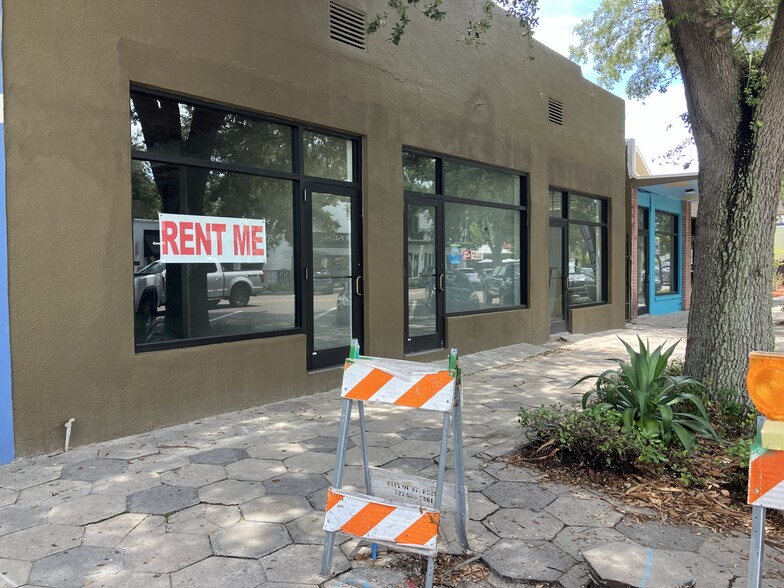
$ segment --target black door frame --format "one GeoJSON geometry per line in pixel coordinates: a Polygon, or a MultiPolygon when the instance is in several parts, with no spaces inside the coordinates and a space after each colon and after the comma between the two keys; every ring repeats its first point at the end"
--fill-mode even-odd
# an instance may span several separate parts
{"type": "MultiPolygon", "coordinates": [[[[315,331],[313,305],[314,288],[313,223],[312,194],[316,193],[350,197],[351,201],[351,295],[351,338],[359,339],[360,349],[364,348],[364,307],[363,303],[364,287],[363,281],[361,192],[360,188],[344,187],[318,181],[305,181],[303,190],[302,223],[300,231],[302,238],[302,276],[303,324],[307,338],[307,367],[309,371],[340,365],[349,354],[350,340],[343,346],[315,351],[315,331]]],[[[334,293],[336,297],[342,295],[338,292],[334,293]]]]}
{"type": "Polygon", "coordinates": [[[637,276],[635,276],[635,285],[638,289],[637,311],[637,315],[645,314],[649,313],[650,303],[649,299],[650,293],[650,209],[643,207],[638,207],[638,223],[637,250],[635,254],[637,257],[637,276]],[[644,305],[639,299],[639,274],[644,268],[643,277],[644,305]],[[644,242],[645,260],[645,267],[641,269],[639,255],[640,240],[644,242]]]}
{"type": "Polygon", "coordinates": [[[404,306],[406,310],[405,315],[405,353],[413,353],[431,350],[443,349],[445,341],[445,294],[444,290],[445,270],[444,252],[440,248],[444,235],[445,218],[443,200],[424,196],[417,196],[406,194],[404,210],[404,232],[405,236],[404,259],[404,306]],[[433,300],[435,307],[435,314],[436,332],[432,334],[413,337],[409,336],[409,299],[408,276],[409,250],[409,209],[410,205],[430,207],[435,208],[434,246],[433,300]]]}
{"type": "MultiPolygon", "coordinates": [[[[568,220],[550,217],[549,228],[556,228],[561,229],[561,290],[562,312],[563,320],[559,321],[550,322],[550,333],[554,334],[558,333],[569,332],[569,322],[568,312],[569,308],[568,299],[568,282],[569,278],[568,267],[568,235],[569,225],[568,220]]],[[[549,301],[549,277],[548,279],[548,303],[549,301]]]]}

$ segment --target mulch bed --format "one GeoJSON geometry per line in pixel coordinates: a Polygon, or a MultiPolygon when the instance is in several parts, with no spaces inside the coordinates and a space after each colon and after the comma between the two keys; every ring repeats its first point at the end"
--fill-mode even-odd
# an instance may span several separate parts
{"type": "MultiPolygon", "coordinates": [[[[725,462],[720,448],[704,448],[695,457],[694,473],[700,481],[700,485],[685,485],[679,480],[656,472],[643,470],[633,473],[619,473],[611,471],[598,471],[579,464],[559,460],[557,455],[541,456],[535,444],[528,444],[500,459],[520,467],[536,469],[544,473],[547,479],[567,485],[581,486],[621,501],[634,507],[651,508],[657,512],[655,516],[635,515],[641,520],[658,520],[663,523],[704,528],[726,535],[734,533],[749,534],[751,527],[751,508],[747,503],[747,488],[739,486],[737,468],[725,462]]],[[[769,510],[766,519],[766,542],[784,550],[784,517],[781,512],[769,510]]]]}

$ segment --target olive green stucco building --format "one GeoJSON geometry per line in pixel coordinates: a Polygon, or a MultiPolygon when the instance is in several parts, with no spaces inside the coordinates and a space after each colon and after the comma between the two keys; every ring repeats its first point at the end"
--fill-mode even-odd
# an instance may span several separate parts
{"type": "Polygon", "coordinates": [[[13,435],[2,438],[18,457],[61,448],[65,421],[74,417],[74,446],[335,387],[351,337],[360,338],[363,354],[431,361],[453,346],[465,353],[522,342],[542,343],[557,331],[587,332],[623,326],[625,275],[625,154],[623,101],[585,80],[576,65],[536,42],[530,48],[516,23],[499,14],[480,48],[459,42],[466,21],[476,19],[479,2],[453,3],[444,22],[413,21],[399,48],[387,41],[387,32],[365,36],[365,20],[385,8],[384,0],[196,0],[186,3],[169,0],[3,0],[3,39],[8,285],[13,435]],[[166,262],[136,273],[162,256],[157,213],[264,220],[266,256],[238,263],[216,257],[191,263],[166,262]],[[248,291],[234,290],[240,282],[212,283],[240,275],[248,291]]]}

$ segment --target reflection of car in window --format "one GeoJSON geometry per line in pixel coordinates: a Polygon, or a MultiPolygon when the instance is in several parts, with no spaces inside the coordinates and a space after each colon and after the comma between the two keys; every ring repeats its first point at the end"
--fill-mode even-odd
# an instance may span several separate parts
{"type": "Polygon", "coordinates": [[[474,284],[468,275],[459,271],[450,270],[446,272],[445,283],[446,312],[461,312],[478,310],[480,306],[480,302],[474,284]]]}
{"type": "MultiPolygon", "coordinates": [[[[261,263],[209,263],[207,278],[207,294],[208,304],[212,307],[217,306],[221,300],[228,300],[231,306],[245,306],[249,303],[250,297],[261,293],[265,279],[261,263]]],[[[135,276],[135,290],[137,280],[146,275],[155,275],[160,276],[158,305],[165,303],[165,292],[166,264],[158,260],[141,269],[135,276]]]]}
{"type": "Polygon", "coordinates": [[[520,303],[520,266],[519,261],[515,261],[509,260],[502,263],[494,268],[493,272],[485,281],[483,287],[484,298],[485,304],[491,304],[495,298],[499,298],[499,303],[503,305],[512,305],[520,303]]]}
{"type": "Polygon", "coordinates": [[[333,294],[334,288],[332,274],[326,269],[321,268],[314,270],[314,276],[313,285],[314,293],[321,294],[326,294],[328,295],[333,294]]]}

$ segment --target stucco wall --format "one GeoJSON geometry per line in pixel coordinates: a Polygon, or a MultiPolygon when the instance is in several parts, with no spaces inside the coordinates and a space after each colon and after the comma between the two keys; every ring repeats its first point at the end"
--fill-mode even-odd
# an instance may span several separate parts
{"type": "MultiPolygon", "coordinates": [[[[610,198],[610,305],[574,313],[576,325],[592,329],[623,325],[624,143],[623,102],[582,79],[577,66],[536,43],[532,61],[515,22],[497,17],[483,47],[473,48],[457,42],[474,3],[452,3],[448,21],[438,24],[413,21],[401,47],[394,48],[383,33],[370,37],[365,53],[328,39],[328,3],[309,0],[195,0],[186,4],[169,0],[5,0],[3,40],[7,158],[9,287],[16,453],[23,456],[60,447],[66,419],[76,417],[72,444],[82,444],[328,388],[339,383],[339,370],[306,374],[306,340],[301,335],[138,354],[134,352],[130,175],[129,84],[135,83],[345,131],[363,137],[363,217],[365,264],[365,353],[398,357],[403,354],[403,212],[401,150],[404,145],[529,173],[529,308],[448,320],[448,345],[471,351],[522,341],[547,340],[547,195],[549,185],[610,198]],[[564,102],[565,123],[562,128],[547,121],[547,97],[564,102]]],[[[372,14],[385,8],[383,0],[347,3],[372,14]]]]}

